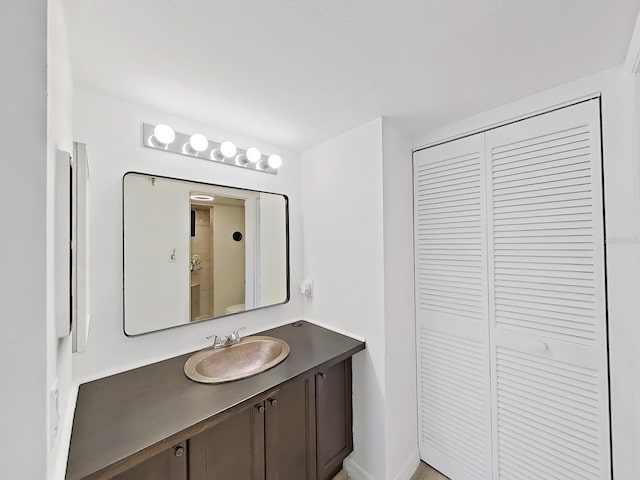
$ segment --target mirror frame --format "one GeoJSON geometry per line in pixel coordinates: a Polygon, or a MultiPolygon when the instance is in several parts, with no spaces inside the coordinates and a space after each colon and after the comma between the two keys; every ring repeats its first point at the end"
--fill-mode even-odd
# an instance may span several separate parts
{"type": "Polygon", "coordinates": [[[121,211],[122,217],[121,221],[122,227],[122,311],[123,331],[126,337],[133,338],[192,325],[211,321],[260,310],[286,304],[290,301],[291,293],[290,252],[289,197],[285,194],[252,189],[228,185],[215,184],[194,180],[138,171],[128,171],[123,174],[121,184],[121,192],[122,206],[121,211]],[[127,333],[126,326],[125,295],[125,232],[125,179],[129,174],[142,175],[163,179],[187,182],[213,187],[228,188],[259,193],[265,193],[284,197],[285,207],[285,225],[286,243],[285,247],[286,261],[286,296],[284,302],[276,303],[238,312],[200,320],[197,322],[191,322],[168,327],[137,334],[133,334],[127,333]]]}

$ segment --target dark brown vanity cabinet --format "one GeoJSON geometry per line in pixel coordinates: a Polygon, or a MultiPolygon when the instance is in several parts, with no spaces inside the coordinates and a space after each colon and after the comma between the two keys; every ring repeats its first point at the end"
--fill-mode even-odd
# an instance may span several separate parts
{"type": "Polygon", "coordinates": [[[120,480],[331,480],[341,469],[343,460],[352,450],[352,415],[351,358],[281,385],[268,394],[248,402],[235,413],[227,415],[213,426],[121,473],[114,477],[99,477],[120,480]]]}
{"type": "Polygon", "coordinates": [[[315,374],[316,394],[316,450],[317,476],[319,480],[330,479],[340,471],[344,459],[353,449],[352,422],[352,393],[351,358],[315,374]]]}
{"type": "Polygon", "coordinates": [[[189,380],[184,373],[184,365],[193,352],[80,385],[74,416],[66,480],[331,480],[340,470],[344,459],[352,450],[352,356],[365,349],[365,343],[304,321],[299,321],[261,333],[285,341],[290,347],[289,356],[282,364],[263,373],[234,382],[206,385],[189,380]]]}
{"type": "Polygon", "coordinates": [[[116,476],[112,477],[115,480],[188,480],[187,461],[187,448],[186,443],[181,443],[156,455],[116,476]]]}
{"type": "Polygon", "coordinates": [[[265,480],[265,469],[264,454],[265,449],[264,438],[264,401],[254,406],[249,406],[188,440],[189,452],[189,480],[265,480]]]}
{"type": "Polygon", "coordinates": [[[266,480],[296,480],[301,479],[316,480],[315,451],[316,447],[315,400],[315,388],[313,376],[307,376],[296,381],[283,385],[279,391],[265,402],[266,407],[265,416],[265,452],[266,480]]]}
{"type": "Polygon", "coordinates": [[[351,396],[351,361],[348,359],[324,370],[284,384],[262,401],[256,402],[189,440],[189,480],[328,480],[340,471],[342,462],[352,449],[351,396]]]}

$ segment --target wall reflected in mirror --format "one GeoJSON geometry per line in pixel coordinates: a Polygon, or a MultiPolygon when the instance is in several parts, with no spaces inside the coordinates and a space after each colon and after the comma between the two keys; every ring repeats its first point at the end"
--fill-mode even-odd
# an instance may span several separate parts
{"type": "Polygon", "coordinates": [[[282,195],[187,181],[137,173],[129,173],[124,176],[124,327],[126,335],[137,335],[287,302],[289,295],[288,268],[288,207],[286,197],[282,195]]]}

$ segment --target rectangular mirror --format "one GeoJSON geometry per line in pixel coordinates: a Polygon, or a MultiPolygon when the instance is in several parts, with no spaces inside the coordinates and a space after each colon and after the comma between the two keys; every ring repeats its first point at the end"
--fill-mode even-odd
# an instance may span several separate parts
{"type": "Polygon", "coordinates": [[[124,240],[124,330],[127,335],[132,336],[284,303],[289,300],[288,229],[288,200],[284,195],[199,183],[153,175],[129,172],[123,178],[124,240]]]}

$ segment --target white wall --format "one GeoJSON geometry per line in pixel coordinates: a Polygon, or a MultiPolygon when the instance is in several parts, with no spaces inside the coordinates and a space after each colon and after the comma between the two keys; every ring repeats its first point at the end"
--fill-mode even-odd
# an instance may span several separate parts
{"type": "MultiPolygon", "coordinates": [[[[55,270],[57,262],[69,262],[69,257],[54,258],[54,241],[56,234],[55,210],[60,207],[55,204],[56,190],[55,173],[56,149],[63,150],[71,154],[73,145],[72,132],[72,109],[73,85],[69,51],[62,0],[49,0],[48,4],[47,61],[47,205],[46,209],[47,219],[47,363],[47,391],[58,389],[58,414],[55,413],[55,407],[47,410],[47,424],[49,448],[48,463],[48,478],[62,478],[65,468],[76,390],[72,382],[72,348],[70,335],[58,341],[55,326],[56,302],[69,302],[68,298],[55,298],[55,270]],[[51,432],[53,423],[58,424],[56,437],[51,432]]],[[[68,316],[68,310],[62,309],[58,312],[68,316]]],[[[48,396],[46,405],[52,400],[48,396]]],[[[63,318],[63,322],[69,319],[63,318]]]]}
{"type": "Polygon", "coordinates": [[[47,466],[46,423],[47,355],[47,315],[51,312],[47,300],[48,280],[47,179],[46,112],[47,3],[43,0],[20,0],[7,5],[0,17],[0,57],[4,66],[0,94],[0,137],[3,147],[3,171],[0,177],[0,202],[2,206],[3,233],[0,237],[0,248],[4,255],[0,280],[0,307],[3,326],[0,335],[0,364],[3,368],[0,419],[3,433],[0,437],[0,447],[5,459],[0,465],[0,478],[18,478],[39,479],[46,478],[47,466]]]}
{"type": "Polygon", "coordinates": [[[387,461],[386,470],[388,479],[408,480],[415,471],[419,462],[417,423],[416,371],[417,363],[416,359],[414,291],[413,208],[413,181],[412,152],[409,138],[388,119],[383,119],[382,130],[383,154],[383,205],[384,227],[384,300],[386,368],[386,411],[387,461]]]}
{"type": "Polygon", "coordinates": [[[305,318],[366,338],[367,349],[353,357],[354,451],[348,464],[356,479],[358,470],[376,480],[385,478],[386,423],[385,418],[385,355],[383,231],[382,122],[379,118],[303,152],[302,157],[302,174],[304,241],[304,276],[314,280],[313,296],[307,300],[305,318]]]}
{"type": "Polygon", "coordinates": [[[368,347],[353,358],[354,408],[354,451],[344,464],[354,480],[408,480],[414,472],[419,462],[417,427],[413,244],[412,152],[409,138],[389,120],[379,118],[302,153],[303,228],[304,236],[304,276],[314,281],[313,295],[306,302],[305,318],[366,339],[368,347]]]}
{"type": "Polygon", "coordinates": [[[632,74],[622,68],[616,68],[562,86],[455,123],[415,138],[412,143],[415,148],[526,115],[581,97],[602,91],[602,115],[605,192],[609,333],[613,456],[614,477],[623,480],[640,478],[640,458],[637,454],[640,449],[640,384],[638,377],[640,362],[640,296],[637,289],[640,284],[640,184],[637,143],[637,123],[635,108],[635,80],[632,74]]]}
{"type": "MultiPolygon", "coordinates": [[[[640,127],[640,74],[636,71],[634,76],[635,84],[635,120],[636,144],[636,155],[640,161],[640,136],[637,132],[640,127]]],[[[635,395],[633,400],[635,407],[635,417],[629,422],[635,425],[636,433],[636,446],[640,446],[640,387],[635,387],[635,395]]],[[[633,364],[630,368],[635,372],[640,372],[640,354],[634,354],[635,352],[631,350],[633,364]]],[[[640,328],[634,328],[634,336],[632,340],[634,345],[640,345],[640,328]]],[[[636,458],[636,474],[640,477],[640,458],[636,458]]],[[[636,253],[637,263],[640,264],[640,253],[636,253]]],[[[635,238],[636,242],[640,244],[640,238],[635,238]]],[[[640,187],[637,194],[640,195],[640,187]]],[[[640,29],[636,29],[640,34],[640,29]]],[[[640,176],[640,166],[638,170],[640,176]]],[[[640,184],[640,178],[637,183],[640,184]]],[[[640,23],[640,15],[638,19],[640,23]]]]}
{"type": "Polygon", "coordinates": [[[94,90],[78,85],[74,91],[74,140],[87,143],[91,175],[90,193],[91,209],[91,252],[92,317],[87,352],[73,356],[74,378],[85,381],[157,361],[206,346],[205,336],[217,332],[225,333],[246,324],[248,334],[301,318],[302,306],[300,296],[294,294],[288,304],[131,338],[125,336],[123,330],[122,291],[122,176],[132,170],[185,179],[287,194],[291,199],[290,219],[291,267],[291,282],[295,287],[301,280],[300,174],[298,154],[214,128],[201,125],[149,108],[104,95],[94,90]],[[278,175],[270,175],[145,148],[141,144],[141,122],[171,124],[177,131],[188,132],[199,131],[212,140],[229,139],[241,147],[255,145],[266,153],[279,153],[284,161],[278,175]]]}

